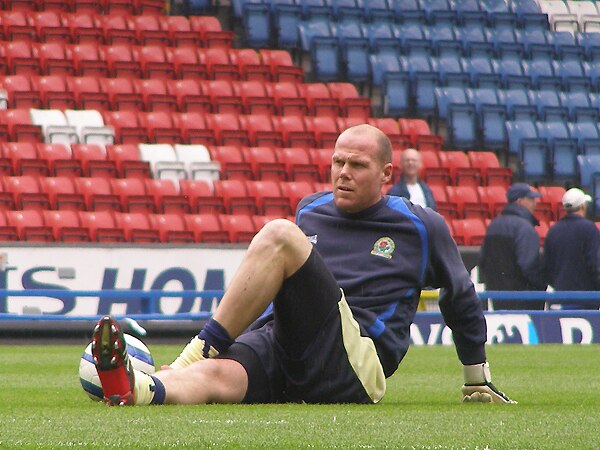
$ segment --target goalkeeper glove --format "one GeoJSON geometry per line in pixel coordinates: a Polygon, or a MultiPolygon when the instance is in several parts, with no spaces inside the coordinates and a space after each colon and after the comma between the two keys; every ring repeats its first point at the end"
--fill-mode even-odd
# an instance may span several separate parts
{"type": "Polygon", "coordinates": [[[489,364],[486,362],[481,364],[469,365],[464,365],[464,374],[465,384],[462,386],[463,402],[484,403],[499,403],[516,404],[517,402],[512,400],[502,392],[497,389],[491,382],[491,378],[489,364]]]}

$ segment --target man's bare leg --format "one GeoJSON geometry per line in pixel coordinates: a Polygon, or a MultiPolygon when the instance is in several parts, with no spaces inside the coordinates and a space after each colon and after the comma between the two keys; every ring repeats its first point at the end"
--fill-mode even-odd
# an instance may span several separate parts
{"type": "Polygon", "coordinates": [[[254,321],[263,313],[280,289],[285,279],[294,274],[307,260],[312,250],[312,246],[302,231],[293,223],[284,219],[276,219],[266,224],[253,239],[239,268],[226,291],[213,317],[197,337],[193,338],[183,350],[179,357],[171,364],[171,368],[183,368],[193,363],[216,355],[222,351],[254,321]]]}

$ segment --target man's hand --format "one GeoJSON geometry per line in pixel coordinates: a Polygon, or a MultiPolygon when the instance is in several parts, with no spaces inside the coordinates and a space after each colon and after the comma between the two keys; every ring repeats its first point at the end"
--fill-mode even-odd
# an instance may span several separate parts
{"type": "Polygon", "coordinates": [[[486,362],[481,364],[471,365],[464,365],[464,373],[465,383],[462,387],[463,403],[495,403],[516,404],[517,402],[512,400],[502,392],[495,387],[491,382],[491,377],[489,368],[489,364],[486,362]]]}

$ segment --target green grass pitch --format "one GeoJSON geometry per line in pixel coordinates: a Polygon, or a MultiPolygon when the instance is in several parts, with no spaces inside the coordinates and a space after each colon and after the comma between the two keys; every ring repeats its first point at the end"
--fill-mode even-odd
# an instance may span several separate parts
{"type": "MultiPolygon", "coordinates": [[[[176,447],[199,448],[395,448],[420,449],[600,449],[600,352],[598,346],[518,345],[490,346],[488,352],[494,382],[510,396],[519,401],[519,405],[502,405],[460,404],[462,370],[452,347],[412,347],[395,375],[388,382],[388,393],[379,405],[213,405],[110,408],[89,400],[80,387],[78,379],[78,365],[83,346],[70,345],[8,346],[0,346],[0,448],[155,448],[176,447]]],[[[157,365],[170,362],[180,350],[180,346],[150,345],[157,365]]]]}

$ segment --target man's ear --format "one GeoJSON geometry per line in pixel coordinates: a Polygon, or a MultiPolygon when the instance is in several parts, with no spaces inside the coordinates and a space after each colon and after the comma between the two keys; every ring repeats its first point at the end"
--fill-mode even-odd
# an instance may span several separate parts
{"type": "Polygon", "coordinates": [[[383,184],[387,184],[391,179],[393,170],[393,164],[391,163],[387,163],[384,167],[382,173],[382,182],[383,184]]]}

